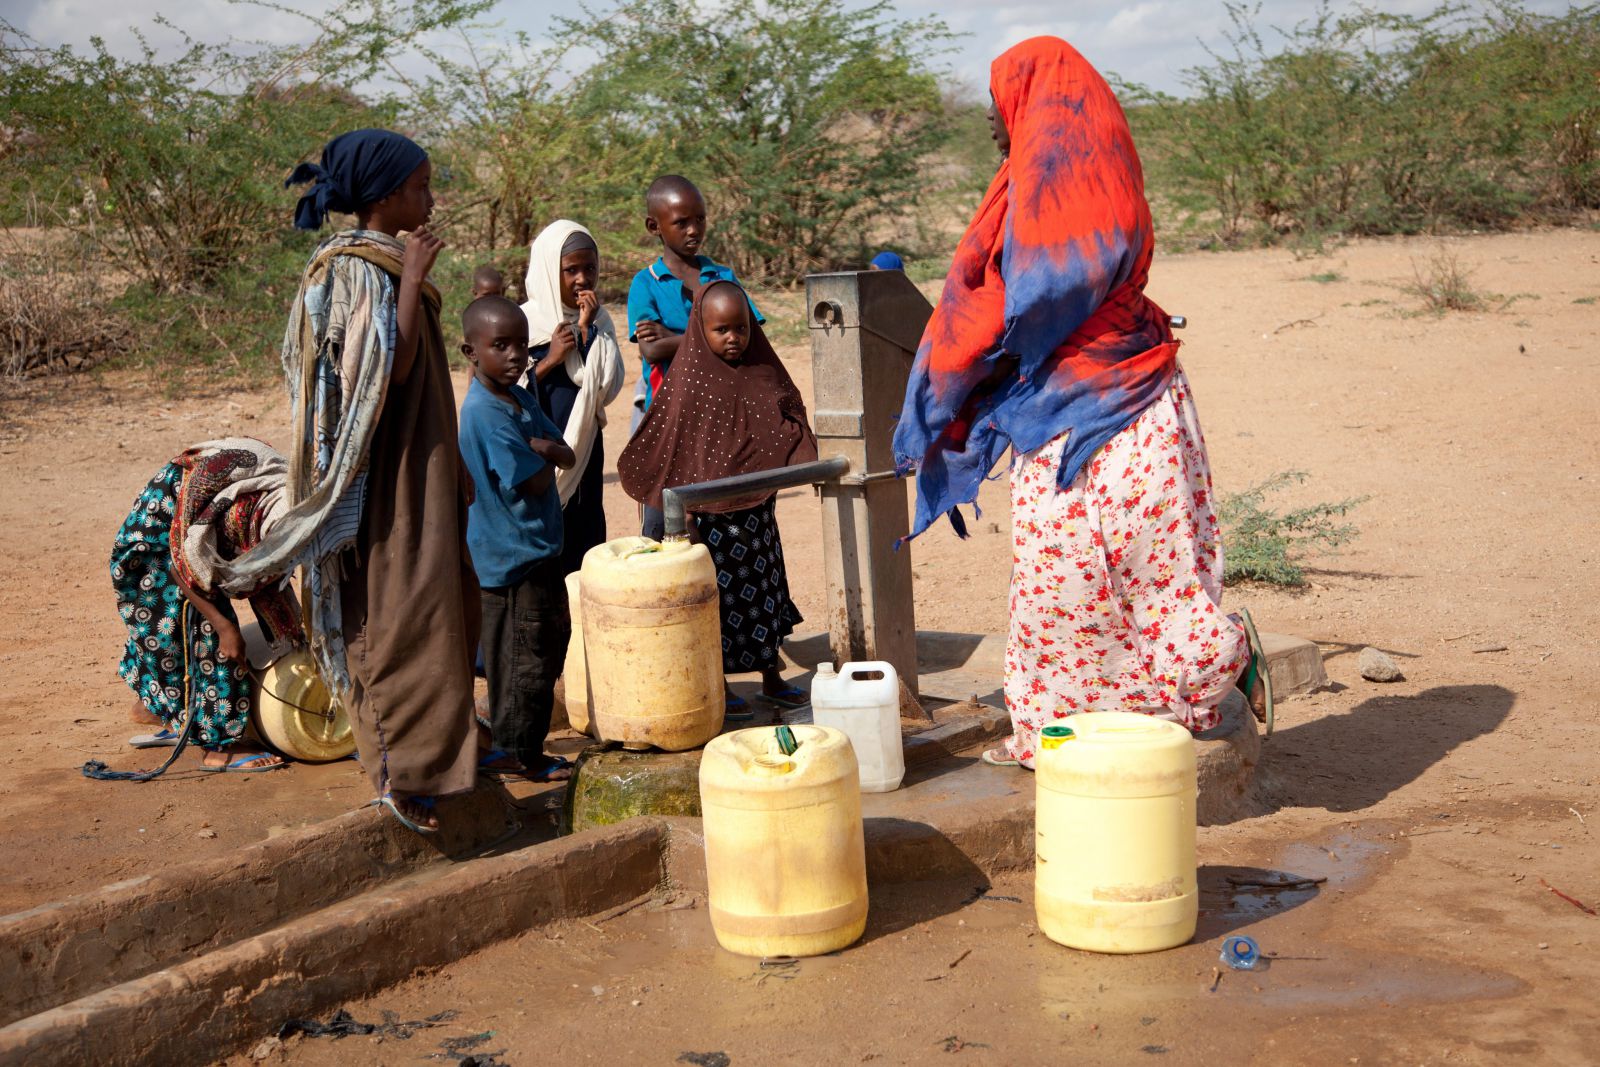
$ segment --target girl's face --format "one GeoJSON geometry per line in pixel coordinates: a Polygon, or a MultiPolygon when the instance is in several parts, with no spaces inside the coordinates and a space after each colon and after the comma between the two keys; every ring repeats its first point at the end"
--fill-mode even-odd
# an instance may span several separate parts
{"type": "Polygon", "coordinates": [[[987,109],[986,114],[991,127],[991,135],[996,144],[998,150],[1003,157],[1008,155],[1011,145],[1009,132],[1006,127],[1004,119],[999,110],[992,91],[990,95],[990,103],[987,109]]]}
{"type": "Polygon", "coordinates": [[[414,231],[425,225],[431,216],[435,201],[431,191],[431,162],[425,160],[396,190],[379,202],[385,219],[399,230],[409,232],[414,231]]]}
{"type": "Polygon", "coordinates": [[[559,267],[561,300],[566,307],[574,309],[578,308],[578,292],[593,291],[597,283],[598,259],[596,252],[590,249],[581,249],[561,257],[559,267]]]}
{"type": "Polygon", "coordinates": [[[728,296],[720,296],[702,303],[702,313],[704,332],[712,351],[725,362],[732,363],[738,361],[748,347],[751,331],[749,309],[741,294],[736,292],[728,296]]]}

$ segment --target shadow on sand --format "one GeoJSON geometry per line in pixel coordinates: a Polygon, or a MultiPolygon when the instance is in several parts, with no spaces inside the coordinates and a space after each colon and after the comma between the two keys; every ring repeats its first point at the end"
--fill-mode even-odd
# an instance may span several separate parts
{"type": "Polygon", "coordinates": [[[1347,712],[1277,731],[1264,751],[1258,791],[1271,810],[1294,806],[1321,808],[1331,812],[1356,812],[1371,806],[1415,780],[1460,745],[1498,729],[1515,704],[1515,694],[1504,686],[1479,684],[1434,687],[1413,695],[1373,696],[1347,712]]]}

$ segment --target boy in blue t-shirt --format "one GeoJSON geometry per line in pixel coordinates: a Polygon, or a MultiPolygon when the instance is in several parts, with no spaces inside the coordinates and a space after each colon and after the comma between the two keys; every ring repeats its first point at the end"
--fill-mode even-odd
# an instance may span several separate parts
{"type": "Polygon", "coordinates": [[[563,539],[561,501],[555,486],[555,468],[570,469],[576,457],[530,393],[516,384],[527,370],[529,330],[526,317],[518,305],[501,296],[485,296],[471,303],[463,314],[463,353],[475,368],[460,413],[459,451],[476,488],[468,516],[467,540],[481,587],[483,648],[494,746],[500,751],[485,758],[485,769],[520,774],[545,783],[571,777],[567,760],[544,755],[556,681],[564,663],[570,632],[570,614],[559,560],[563,539]]]}
{"type": "MultiPolygon", "coordinates": [[[[642,373],[634,398],[633,430],[637,427],[666,376],[688,322],[688,315],[695,295],[704,285],[717,280],[738,281],[733,270],[698,254],[708,230],[705,199],[691,181],[679,175],[666,175],[655,180],[646,192],[646,230],[662,242],[662,255],[651,265],[636,273],[629,290],[628,315],[630,339],[638,344],[642,360],[642,373]]],[[[663,534],[661,512],[646,506],[643,535],[659,540],[663,534]]],[[[766,321],[752,302],[749,307],[756,322],[766,321]]]]}

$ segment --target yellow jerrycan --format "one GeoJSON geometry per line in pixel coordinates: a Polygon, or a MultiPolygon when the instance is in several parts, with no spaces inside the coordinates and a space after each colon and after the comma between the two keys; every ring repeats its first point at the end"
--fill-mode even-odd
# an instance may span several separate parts
{"type": "Polygon", "coordinates": [[[327,762],[347,757],[355,751],[356,743],[353,727],[343,706],[333,701],[309,651],[300,648],[278,659],[259,672],[254,720],[260,737],[275,750],[292,759],[304,762],[327,762]]]}
{"type": "Polygon", "coordinates": [[[868,902],[858,766],[849,740],[841,730],[796,724],[791,727],[745,729],[720,736],[705,747],[699,775],[711,922],[719,943],[728,951],[748,956],[814,956],[842,949],[860,938],[865,929],[868,902]]]}
{"type": "Polygon", "coordinates": [[[581,609],[592,733],[600,739],[621,742],[626,748],[682,751],[698,747],[721,732],[725,710],[719,605],[714,566],[703,544],[661,543],[641,537],[627,537],[596,546],[585,555],[581,571],[581,609]]]}
{"type": "Polygon", "coordinates": [[[585,735],[591,732],[591,719],[589,710],[587,669],[582,622],[580,572],[574,571],[566,576],[565,582],[568,598],[571,623],[571,634],[563,668],[563,700],[570,728],[585,735]]]}
{"type": "Polygon", "coordinates": [[[1041,746],[1036,756],[1036,909],[1039,926],[1050,939],[1073,948],[1110,953],[1150,952],[1183,944],[1194,936],[1198,912],[1196,869],[1196,757],[1190,732],[1178,724],[1136,713],[1106,712],[1072,715],[1069,720],[1074,735],[1050,747],[1041,746]]]}

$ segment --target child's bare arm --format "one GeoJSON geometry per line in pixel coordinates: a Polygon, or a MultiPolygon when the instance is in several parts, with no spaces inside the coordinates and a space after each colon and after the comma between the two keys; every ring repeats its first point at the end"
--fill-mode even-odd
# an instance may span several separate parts
{"type": "Polygon", "coordinates": [[[175,568],[169,568],[169,574],[185,597],[213,627],[218,637],[218,653],[223,660],[234,663],[243,663],[246,657],[245,646],[242,633],[237,623],[230,619],[222,612],[217,603],[185,583],[175,568]]]}
{"type": "Polygon", "coordinates": [[[516,487],[517,494],[526,497],[543,495],[553,487],[555,467],[547,463],[538,473],[532,476],[516,487]]]}
{"type": "Polygon", "coordinates": [[[423,320],[420,311],[421,289],[442,247],[442,242],[424,226],[408,235],[397,297],[397,342],[390,380],[397,385],[407,381],[415,363],[423,320]]]}
{"type": "Polygon", "coordinates": [[[645,321],[640,323],[635,333],[642,358],[647,362],[654,365],[669,361],[676,356],[683,335],[667,329],[659,323],[652,321],[645,321]]]}
{"type": "Polygon", "coordinates": [[[575,465],[576,459],[574,452],[563,440],[553,440],[542,438],[531,438],[529,442],[530,449],[548,464],[564,469],[570,469],[575,465]]]}

